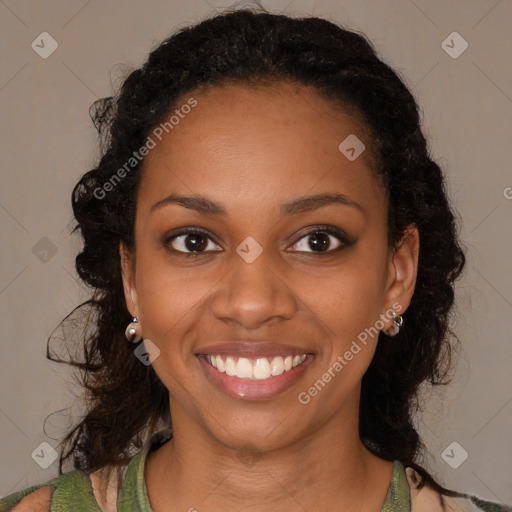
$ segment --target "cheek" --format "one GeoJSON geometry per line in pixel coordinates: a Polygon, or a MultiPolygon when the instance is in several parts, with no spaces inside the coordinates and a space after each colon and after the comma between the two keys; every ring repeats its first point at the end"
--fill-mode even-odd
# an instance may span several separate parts
{"type": "MultiPolygon", "coordinates": [[[[144,337],[148,337],[158,345],[161,350],[168,350],[171,346],[171,340],[181,340],[185,332],[204,314],[203,309],[207,300],[209,291],[213,289],[218,281],[218,276],[202,271],[198,267],[190,269],[173,269],[162,257],[146,258],[142,256],[137,262],[137,289],[140,313],[140,318],[144,331],[144,337]]],[[[173,344],[172,348],[179,349],[179,345],[173,344]]]]}
{"type": "MultiPolygon", "coordinates": [[[[175,398],[195,384],[188,370],[190,364],[197,364],[191,351],[192,339],[190,334],[201,319],[205,314],[202,310],[208,287],[214,286],[207,279],[185,278],[182,272],[170,270],[167,265],[157,265],[154,260],[147,272],[140,272],[138,276],[138,290],[140,317],[143,329],[143,335],[145,339],[150,339],[159,349],[159,355],[152,363],[153,369],[175,398]]],[[[188,395],[182,397],[183,401],[191,399],[188,395]]]]}
{"type": "Polygon", "coordinates": [[[376,275],[375,270],[366,266],[358,268],[358,264],[347,266],[343,268],[333,269],[329,276],[322,278],[308,276],[302,279],[300,287],[300,294],[304,299],[310,312],[331,332],[344,340],[355,337],[364,329],[374,324],[379,317],[382,299],[382,291],[379,286],[382,277],[376,275]]]}
{"type": "Polygon", "coordinates": [[[380,330],[383,326],[379,320],[382,313],[383,290],[381,286],[383,264],[379,261],[372,260],[373,256],[365,257],[352,258],[345,266],[333,269],[328,278],[307,277],[302,280],[300,295],[306,298],[307,308],[314,317],[317,324],[327,338],[327,342],[321,344],[321,349],[325,357],[322,366],[322,371],[330,371],[331,374],[342,375],[346,386],[360,379],[372,360],[375,350],[380,330]]]}

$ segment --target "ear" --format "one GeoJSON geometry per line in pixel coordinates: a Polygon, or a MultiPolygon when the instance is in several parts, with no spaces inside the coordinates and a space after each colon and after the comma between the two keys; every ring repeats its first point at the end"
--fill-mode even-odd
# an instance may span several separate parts
{"type": "MultiPolygon", "coordinates": [[[[412,225],[407,228],[397,249],[389,256],[388,267],[388,278],[386,286],[386,292],[385,303],[387,307],[387,311],[392,310],[399,314],[404,313],[408,308],[415,289],[417,275],[420,240],[419,239],[419,233],[416,226],[412,225]]],[[[387,327],[391,327],[392,320],[391,320],[387,327]]]]}
{"type": "Polygon", "coordinates": [[[135,285],[135,264],[133,255],[124,244],[121,240],[119,247],[119,250],[121,262],[122,277],[124,293],[127,308],[133,318],[139,316],[138,298],[135,285]]]}

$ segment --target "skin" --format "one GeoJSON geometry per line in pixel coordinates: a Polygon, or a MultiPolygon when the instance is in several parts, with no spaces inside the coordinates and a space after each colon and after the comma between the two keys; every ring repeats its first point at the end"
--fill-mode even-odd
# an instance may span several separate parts
{"type": "MultiPolygon", "coordinates": [[[[361,380],[373,357],[378,337],[369,337],[367,345],[305,406],[297,399],[350,348],[352,341],[398,303],[403,314],[410,303],[416,281],[419,246],[419,232],[411,226],[397,251],[387,248],[387,201],[373,174],[369,149],[350,162],[337,147],[350,134],[356,134],[368,149],[371,143],[362,125],[308,87],[281,82],[271,87],[223,86],[186,95],[180,105],[192,95],[199,103],[147,155],[137,198],[134,255],[120,245],[126,305],[131,314],[139,318],[145,339],[150,339],[161,351],[152,366],[170,393],[174,438],[146,458],[145,478],[150,502],[155,512],[192,509],[203,511],[265,510],[380,511],[391,479],[393,463],[374,456],[362,443],[357,432],[361,380]],[[275,399],[246,401],[225,395],[209,381],[194,354],[205,345],[238,339],[271,340],[302,347],[316,356],[297,383],[275,399]],[[365,213],[343,204],[328,204],[312,210],[280,216],[280,205],[306,195],[340,192],[361,205],[365,213]],[[171,230],[190,226],[203,228],[213,235],[205,253],[188,258],[171,248],[186,251],[184,236],[164,246],[171,230]],[[150,211],[152,206],[170,194],[205,197],[225,208],[226,215],[204,214],[175,203],[150,211]],[[315,254],[307,235],[319,224],[342,228],[355,243],[345,246],[331,235],[328,253],[315,254]],[[256,260],[249,264],[235,252],[238,245],[250,235],[264,250],[256,260]]],[[[384,329],[393,326],[388,315],[384,329]]]]}

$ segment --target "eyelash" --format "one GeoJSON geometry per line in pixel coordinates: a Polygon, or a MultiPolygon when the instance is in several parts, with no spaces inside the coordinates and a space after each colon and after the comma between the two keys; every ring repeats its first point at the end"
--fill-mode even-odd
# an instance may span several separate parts
{"type": "MultiPolygon", "coordinates": [[[[301,236],[293,245],[297,245],[301,240],[316,233],[323,233],[334,236],[341,244],[339,247],[322,252],[312,251],[291,251],[294,252],[311,254],[317,256],[331,255],[353,244],[353,242],[349,240],[343,231],[337,228],[330,226],[317,226],[301,236]]],[[[201,234],[203,235],[216,244],[208,232],[200,228],[187,228],[164,238],[163,242],[165,249],[175,254],[186,257],[194,257],[215,252],[222,252],[220,251],[194,251],[190,252],[180,251],[169,247],[170,242],[181,236],[195,234],[201,234]]]]}

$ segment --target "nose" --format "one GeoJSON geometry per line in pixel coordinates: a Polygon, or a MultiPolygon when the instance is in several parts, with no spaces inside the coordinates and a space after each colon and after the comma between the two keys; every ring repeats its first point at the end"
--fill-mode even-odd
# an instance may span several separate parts
{"type": "Polygon", "coordinates": [[[253,330],[275,319],[291,319],[297,311],[297,300],[290,286],[279,273],[279,265],[271,265],[270,259],[264,252],[254,261],[248,263],[235,252],[232,257],[231,269],[225,278],[221,280],[222,286],[218,288],[211,301],[211,310],[216,319],[234,323],[244,328],[253,330]]]}

